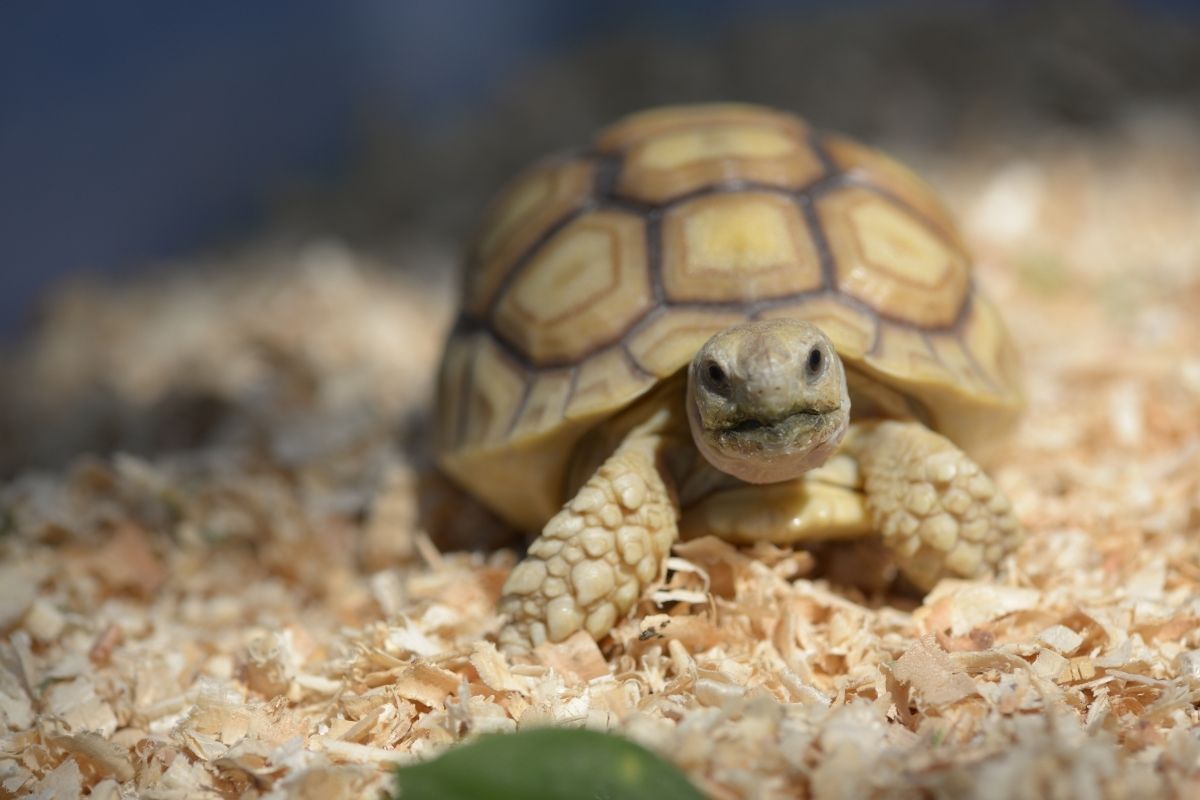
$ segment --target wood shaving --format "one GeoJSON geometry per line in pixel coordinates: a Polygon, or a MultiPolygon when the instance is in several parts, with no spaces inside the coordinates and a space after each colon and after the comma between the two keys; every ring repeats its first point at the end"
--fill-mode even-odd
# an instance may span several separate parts
{"type": "Polygon", "coordinates": [[[560,643],[547,643],[537,648],[538,660],[543,664],[573,679],[586,682],[598,677],[609,674],[609,667],[595,641],[584,632],[580,631],[560,643]]]}
{"type": "Polygon", "coordinates": [[[977,693],[974,681],[950,659],[949,655],[938,646],[933,636],[925,636],[913,644],[896,662],[891,671],[897,680],[916,690],[926,703],[933,706],[947,706],[977,693]]]}

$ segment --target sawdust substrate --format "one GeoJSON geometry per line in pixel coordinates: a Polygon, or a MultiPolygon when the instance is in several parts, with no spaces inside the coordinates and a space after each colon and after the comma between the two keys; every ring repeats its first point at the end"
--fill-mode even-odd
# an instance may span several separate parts
{"type": "MultiPolygon", "coordinates": [[[[820,553],[764,548],[751,552],[706,539],[678,547],[669,581],[598,646],[584,637],[539,650],[535,663],[512,664],[496,651],[495,599],[517,556],[506,548],[474,553],[440,551],[417,526],[418,443],[440,336],[451,316],[450,282],[421,283],[356,249],[330,242],[248,248],[225,260],[119,288],[81,288],[59,294],[32,340],[4,365],[3,427],[11,476],[0,492],[0,797],[361,797],[388,786],[388,766],[425,758],[481,733],[549,724],[620,731],[666,756],[712,797],[1200,797],[1200,344],[1200,170],[1195,126],[1166,116],[1133,121],[1106,137],[1032,141],[1020,157],[921,158],[958,213],[980,259],[979,278],[999,301],[1024,358],[1030,411],[990,465],[1030,534],[994,581],[942,583],[923,600],[887,589],[888,566],[871,544],[820,553]]],[[[416,260],[453,271],[451,248],[425,247],[401,255],[416,260]]]]}

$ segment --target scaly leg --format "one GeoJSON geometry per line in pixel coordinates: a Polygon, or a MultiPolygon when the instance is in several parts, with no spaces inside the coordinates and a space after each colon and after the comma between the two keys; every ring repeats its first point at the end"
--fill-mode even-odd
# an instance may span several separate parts
{"type": "Polygon", "coordinates": [[[559,642],[582,628],[596,639],[603,637],[634,604],[650,584],[661,577],[669,551],[676,538],[678,512],[660,468],[658,455],[664,439],[653,422],[634,430],[547,525],[506,581],[499,607],[508,620],[500,635],[500,643],[508,652],[520,652],[546,641],[559,642]]]}
{"type": "Polygon", "coordinates": [[[1008,499],[978,465],[948,439],[917,423],[888,421],[852,425],[843,443],[843,451],[855,457],[861,470],[866,501],[873,525],[896,556],[899,567],[918,588],[929,589],[942,577],[973,578],[991,574],[1002,559],[1022,541],[1022,531],[1008,499]]]}

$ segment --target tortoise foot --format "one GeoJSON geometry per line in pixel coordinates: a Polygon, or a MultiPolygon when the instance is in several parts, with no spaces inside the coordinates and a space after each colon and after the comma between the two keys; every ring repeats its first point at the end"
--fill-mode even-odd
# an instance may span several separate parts
{"type": "Polygon", "coordinates": [[[862,471],[868,508],[874,525],[896,557],[899,568],[919,588],[928,590],[943,577],[974,578],[992,574],[1001,560],[1019,544],[1024,535],[1008,499],[981,468],[949,440],[917,423],[885,422],[857,427],[848,445],[856,454],[862,471]]]}
{"type": "Polygon", "coordinates": [[[499,609],[508,619],[500,634],[500,645],[509,653],[519,653],[545,642],[560,642],[582,628],[596,639],[602,638],[633,605],[651,583],[658,580],[677,533],[677,513],[649,449],[626,446],[611,456],[579,491],[546,525],[538,538],[529,548],[526,558],[514,568],[504,587],[499,609]]]}

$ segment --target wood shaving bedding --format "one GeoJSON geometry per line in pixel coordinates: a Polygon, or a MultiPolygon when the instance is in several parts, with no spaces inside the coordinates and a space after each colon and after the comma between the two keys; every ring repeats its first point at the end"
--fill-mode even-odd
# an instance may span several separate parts
{"type": "Polygon", "coordinates": [[[584,635],[538,649],[533,663],[511,664],[495,647],[495,600],[516,556],[511,550],[440,552],[420,526],[421,462],[402,430],[421,413],[452,300],[444,287],[410,283],[355,251],[328,244],[247,253],[239,270],[66,295],[52,305],[41,333],[9,368],[5,426],[32,426],[56,454],[72,450],[86,421],[119,423],[125,453],[79,457],[62,469],[20,471],[0,491],[0,795],[24,797],[358,797],[387,786],[389,766],[429,757],[475,734],[547,724],[617,730],[665,755],[714,798],[963,796],[980,798],[1197,796],[1200,792],[1200,323],[1200,162],[1186,156],[1200,132],[1174,123],[1110,140],[1032,142],[1014,162],[956,157],[936,170],[981,258],[980,276],[997,298],[1023,352],[1031,412],[992,464],[1031,535],[993,582],[945,581],[923,599],[886,591],[886,577],[853,587],[838,577],[877,556],[867,544],[796,552],[765,545],[749,550],[706,538],[678,546],[670,580],[599,646],[584,635]],[[195,423],[191,438],[171,443],[160,426],[181,418],[195,423]]]}

